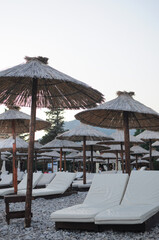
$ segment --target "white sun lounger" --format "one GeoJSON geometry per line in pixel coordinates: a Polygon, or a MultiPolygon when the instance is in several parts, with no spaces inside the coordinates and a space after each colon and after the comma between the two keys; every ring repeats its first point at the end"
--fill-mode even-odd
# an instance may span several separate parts
{"type": "MultiPolygon", "coordinates": [[[[27,174],[26,174],[23,179],[18,185],[18,192],[24,189],[26,189],[27,185],[27,174]]],[[[0,197],[4,197],[3,196],[8,194],[12,194],[14,193],[14,189],[13,187],[11,188],[0,189],[0,197]]],[[[34,188],[42,176],[42,173],[33,173],[33,185],[32,183],[33,188],[34,188]]]]}
{"type": "Polygon", "coordinates": [[[158,215],[159,209],[159,171],[132,171],[130,177],[121,205],[111,208],[100,213],[95,217],[95,224],[103,225],[102,229],[108,228],[108,225],[112,225],[112,228],[120,230],[139,231],[143,231],[148,230],[150,226],[154,224],[156,220],[156,218],[159,219],[159,213],[158,215]],[[155,214],[158,217],[154,217],[155,214]]]}
{"type": "MultiPolygon", "coordinates": [[[[62,172],[58,172],[53,180],[48,184],[46,188],[37,189],[33,189],[32,194],[32,195],[34,198],[41,197],[46,197],[46,198],[50,196],[51,197],[55,197],[62,196],[70,186],[71,185],[73,181],[76,176],[76,174],[74,173],[62,172]]],[[[26,195],[26,191],[24,190],[22,190],[17,193],[21,195],[26,195]]]]}
{"type": "Polygon", "coordinates": [[[13,174],[11,173],[9,174],[1,174],[0,188],[3,188],[11,185],[13,181],[13,174]]]}
{"type": "MultiPolygon", "coordinates": [[[[89,223],[94,224],[94,218],[98,213],[106,209],[120,204],[122,198],[127,184],[128,179],[128,175],[126,174],[96,174],[94,177],[92,184],[88,193],[83,203],[84,204],[80,204],[67,208],[54,212],[51,215],[51,219],[56,222],[56,229],[64,228],[71,229],[83,229],[88,227],[89,223]],[[83,223],[83,228],[82,226],[83,223]]],[[[94,225],[92,226],[94,229],[94,225]]]]}
{"type": "Polygon", "coordinates": [[[36,188],[42,188],[43,186],[43,188],[47,186],[53,179],[56,175],[56,173],[46,173],[42,175],[42,177],[38,183],[37,182],[36,188]]]}

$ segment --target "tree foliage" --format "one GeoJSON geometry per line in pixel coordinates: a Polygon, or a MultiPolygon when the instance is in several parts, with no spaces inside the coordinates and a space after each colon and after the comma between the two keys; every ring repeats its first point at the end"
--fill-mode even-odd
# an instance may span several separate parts
{"type": "Polygon", "coordinates": [[[51,127],[47,130],[45,135],[44,135],[40,141],[41,144],[45,144],[51,141],[56,138],[57,135],[64,132],[65,131],[64,128],[64,118],[63,114],[64,110],[62,109],[57,109],[55,110],[51,110],[47,112],[46,113],[46,120],[50,122],[51,123],[51,127]]]}

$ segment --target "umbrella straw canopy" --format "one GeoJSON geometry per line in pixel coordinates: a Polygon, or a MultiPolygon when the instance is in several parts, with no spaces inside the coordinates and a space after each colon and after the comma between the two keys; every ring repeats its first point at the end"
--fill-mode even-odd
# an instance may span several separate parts
{"type": "Polygon", "coordinates": [[[54,109],[57,108],[76,109],[89,107],[94,106],[98,103],[101,103],[104,99],[102,94],[96,90],[85,84],[47,65],[48,58],[38,57],[31,58],[26,56],[26,63],[8,69],[0,72],[0,103],[9,105],[24,106],[31,106],[30,136],[29,142],[28,155],[28,161],[27,170],[28,174],[27,181],[26,204],[25,209],[25,226],[30,228],[31,220],[31,208],[32,188],[33,170],[33,166],[32,162],[34,151],[34,145],[35,131],[36,107],[45,107],[54,109]]]}
{"type": "Polygon", "coordinates": [[[31,106],[32,87],[33,79],[38,79],[36,102],[36,107],[59,108],[75,109],[84,108],[97,105],[95,103],[100,103],[104,100],[102,94],[98,91],[92,88],[86,84],[71,77],[47,65],[48,58],[38,57],[29,58],[31,57],[25,57],[27,63],[21,64],[16,66],[0,72],[0,83],[1,87],[0,96],[0,102],[8,105],[25,106],[31,106]]]}
{"type": "Polygon", "coordinates": [[[159,140],[159,132],[155,131],[150,131],[146,130],[142,132],[138,135],[137,136],[138,139],[143,139],[141,140],[145,141],[149,143],[149,157],[150,167],[151,171],[153,169],[152,154],[152,141],[154,141],[159,140]]]}
{"type": "MultiPolygon", "coordinates": [[[[14,139],[12,149],[13,147],[13,180],[14,192],[16,195],[17,191],[17,181],[16,154],[16,134],[19,134],[29,132],[30,115],[24,113],[17,110],[16,110],[15,106],[9,106],[10,109],[1,114],[0,115],[0,131],[1,133],[10,134],[12,133],[14,139]]],[[[39,130],[44,129],[50,127],[50,123],[46,121],[36,118],[36,130],[39,130]]]]}
{"type": "MultiPolygon", "coordinates": [[[[15,125],[15,130],[17,135],[24,133],[29,132],[30,115],[27,114],[20,111],[14,109],[10,109],[10,110],[3,112],[5,113],[0,114],[0,132],[2,133],[11,134],[13,130],[13,123],[11,122],[15,121],[16,127],[15,125]]],[[[36,119],[36,130],[40,130],[45,129],[49,127],[50,127],[50,123],[41,119],[37,118],[36,119]]]]}
{"type": "Polygon", "coordinates": [[[133,99],[134,92],[118,92],[118,97],[113,100],[109,101],[94,108],[78,113],[75,117],[82,122],[88,124],[95,126],[107,128],[123,129],[124,131],[125,148],[126,160],[126,172],[130,173],[130,152],[129,133],[129,129],[133,128],[138,129],[143,129],[141,128],[150,129],[155,129],[159,128],[159,114],[150,108],[149,108],[137,101],[133,99]]]}
{"type": "MultiPolygon", "coordinates": [[[[77,128],[72,129],[69,131],[65,132],[57,137],[57,138],[61,139],[65,139],[75,141],[79,141],[83,140],[83,183],[86,184],[86,140],[93,141],[97,141],[108,140],[108,139],[112,140],[112,138],[101,132],[97,130],[92,127],[85,124],[81,124],[76,127],[77,128]]],[[[91,164],[93,167],[93,148],[90,150],[92,151],[92,155],[91,160],[92,158],[91,164]]]]}

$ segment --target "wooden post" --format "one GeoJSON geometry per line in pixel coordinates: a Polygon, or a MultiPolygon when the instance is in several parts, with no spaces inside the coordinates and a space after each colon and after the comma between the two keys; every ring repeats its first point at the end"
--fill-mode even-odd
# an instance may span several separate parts
{"type": "Polygon", "coordinates": [[[75,170],[75,159],[73,159],[73,173],[75,170]]]}
{"type": "Polygon", "coordinates": [[[123,121],[124,127],[123,125],[124,131],[125,147],[125,157],[126,173],[128,173],[130,176],[130,148],[129,133],[129,113],[124,111],[123,114],[123,121]]]}
{"type": "Polygon", "coordinates": [[[138,168],[138,157],[136,153],[136,171],[138,168]]]}
{"type": "Polygon", "coordinates": [[[64,152],[64,170],[66,173],[66,152],[64,152]]]}
{"type": "Polygon", "coordinates": [[[12,120],[12,130],[13,142],[14,140],[13,145],[13,181],[14,193],[17,194],[17,171],[16,156],[16,134],[15,127],[16,129],[15,124],[15,120],[12,120]]]}
{"type": "Polygon", "coordinates": [[[38,81],[35,77],[33,80],[32,89],[32,96],[31,111],[30,130],[29,146],[28,151],[27,171],[27,190],[26,195],[25,214],[25,227],[30,227],[31,223],[31,209],[32,191],[32,187],[33,171],[33,167],[34,149],[35,129],[36,119],[36,105],[37,89],[38,81]]]}
{"type": "Polygon", "coordinates": [[[121,145],[121,155],[122,167],[122,171],[124,174],[124,165],[123,152],[123,143],[119,144],[121,145]]]}
{"type": "Polygon", "coordinates": [[[118,172],[118,151],[116,151],[116,169],[118,172]]]}
{"type": "Polygon", "coordinates": [[[149,157],[150,165],[150,170],[153,170],[153,166],[152,155],[152,141],[153,140],[149,139],[149,153],[150,159],[149,157]]]}
{"type": "Polygon", "coordinates": [[[35,151],[35,172],[37,172],[37,151],[35,151]]]}
{"type": "Polygon", "coordinates": [[[91,173],[95,172],[94,171],[93,157],[93,145],[91,145],[91,173]]]}
{"type": "Polygon", "coordinates": [[[86,184],[86,136],[84,136],[83,139],[83,184],[86,184]]]}
{"type": "Polygon", "coordinates": [[[62,147],[60,147],[60,173],[62,170],[62,147]]]}
{"type": "Polygon", "coordinates": [[[109,158],[106,160],[108,161],[107,165],[108,163],[107,168],[109,172],[110,167],[109,166],[110,162],[109,164],[109,158]]]}

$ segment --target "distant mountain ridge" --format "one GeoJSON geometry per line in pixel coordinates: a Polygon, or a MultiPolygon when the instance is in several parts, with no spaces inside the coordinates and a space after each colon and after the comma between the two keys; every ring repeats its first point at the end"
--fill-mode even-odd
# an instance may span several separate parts
{"type": "MultiPolygon", "coordinates": [[[[64,123],[64,129],[66,130],[70,130],[76,127],[80,124],[80,121],[78,120],[71,120],[73,121],[68,121],[64,123]]],[[[111,135],[114,131],[115,133],[115,129],[111,129],[96,127],[94,127],[95,129],[100,131],[108,135],[111,135]]],[[[130,129],[130,134],[133,135],[134,135],[135,130],[133,128],[131,131],[130,129]]]]}

